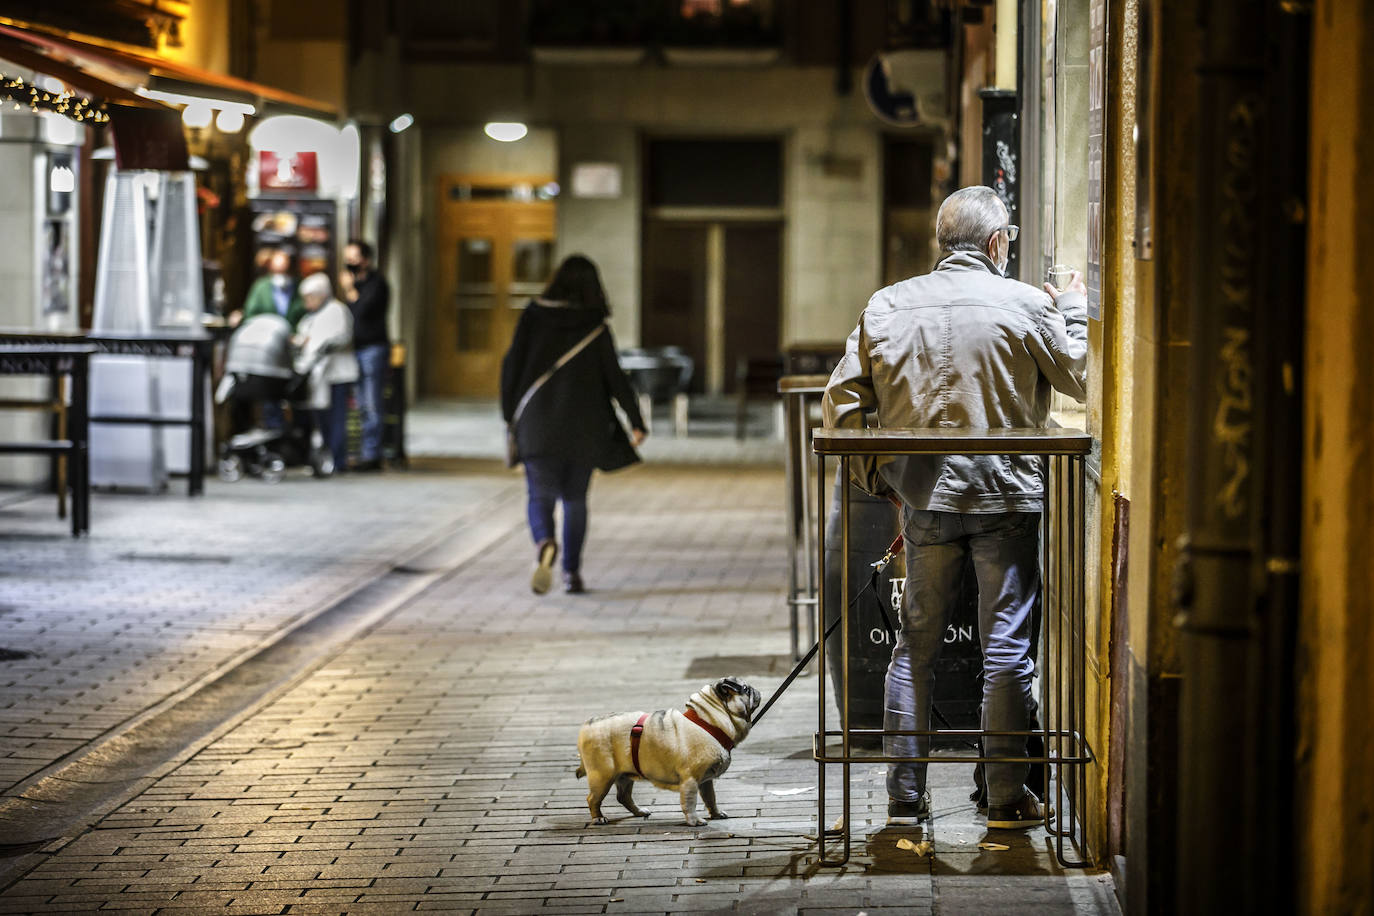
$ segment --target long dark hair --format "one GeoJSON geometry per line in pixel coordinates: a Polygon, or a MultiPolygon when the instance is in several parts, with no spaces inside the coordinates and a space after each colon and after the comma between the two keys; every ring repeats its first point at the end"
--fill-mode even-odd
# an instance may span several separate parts
{"type": "Polygon", "coordinates": [[[547,300],[567,303],[571,307],[593,309],[605,314],[610,313],[597,267],[591,260],[578,253],[566,258],[559,266],[540,298],[547,300]]]}

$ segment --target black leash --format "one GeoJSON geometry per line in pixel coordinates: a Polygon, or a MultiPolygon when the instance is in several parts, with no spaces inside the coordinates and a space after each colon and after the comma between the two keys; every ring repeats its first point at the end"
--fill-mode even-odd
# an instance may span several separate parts
{"type": "MultiPolygon", "coordinates": [[[[822,635],[797,664],[775,692],[761,708],[751,722],[751,728],[757,724],[791,684],[800,674],[819,650],[820,644],[832,634],[843,618],[837,615],[836,619],[825,629],[822,635]]],[[[902,549],[903,545],[902,536],[898,535],[888,549],[883,558],[872,565],[873,571],[868,582],[852,597],[847,610],[852,610],[866,592],[872,590],[876,591],[878,577],[902,549]]],[[[890,637],[895,638],[895,633],[880,596],[877,601],[884,625],[890,637]]]]}
{"type": "MultiPolygon", "coordinates": [[[[820,638],[801,659],[752,720],[751,729],[756,725],[817,654],[822,640],[828,639],[843,618],[837,616],[825,630],[820,638]]],[[[881,559],[871,565],[872,571],[869,581],[851,599],[847,611],[853,609],[865,593],[871,590],[876,592],[879,576],[904,548],[903,535],[898,535],[881,559]]],[[[878,596],[877,603],[886,633],[895,642],[896,632],[890,620],[884,601],[878,596]]],[[[932,714],[942,727],[948,729],[953,727],[933,701],[931,707],[932,714]]],[[[962,744],[978,750],[978,743],[965,740],[962,744]]]]}

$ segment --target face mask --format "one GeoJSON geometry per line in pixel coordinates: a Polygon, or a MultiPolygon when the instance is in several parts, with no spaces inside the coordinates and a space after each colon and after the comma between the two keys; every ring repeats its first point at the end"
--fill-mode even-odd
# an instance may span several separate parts
{"type": "Polygon", "coordinates": [[[285,288],[289,282],[289,277],[285,274],[271,274],[271,281],[274,286],[278,288],[285,288]]]}
{"type": "MultiPolygon", "coordinates": [[[[991,259],[999,271],[1004,274],[1009,263],[1009,243],[1005,243],[999,244],[996,240],[989,253],[991,259]]],[[[1004,237],[999,233],[997,238],[1000,240],[1004,237]]]]}
{"type": "Polygon", "coordinates": [[[361,264],[349,263],[345,265],[346,270],[352,275],[356,276],[363,268],[361,264]]]}

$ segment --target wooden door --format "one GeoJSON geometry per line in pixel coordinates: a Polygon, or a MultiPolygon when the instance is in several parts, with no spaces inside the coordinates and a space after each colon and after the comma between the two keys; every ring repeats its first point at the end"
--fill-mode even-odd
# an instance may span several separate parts
{"type": "Polygon", "coordinates": [[[706,222],[650,218],[644,224],[642,272],[642,340],[645,347],[674,346],[683,348],[696,364],[691,388],[694,392],[727,393],[734,392],[736,364],[742,358],[777,359],[780,347],[781,269],[781,224],[775,221],[761,222],[726,220],[706,222]]]}
{"type": "Polygon", "coordinates": [[[641,340],[645,347],[677,346],[694,360],[692,391],[703,392],[707,358],[707,299],[709,276],[707,257],[707,225],[651,220],[645,224],[642,275],[641,340]]]}
{"type": "Polygon", "coordinates": [[[443,396],[494,397],[499,393],[500,365],[521,311],[530,298],[541,292],[551,275],[555,228],[555,206],[552,200],[538,200],[534,191],[553,179],[543,176],[492,176],[451,175],[440,178],[435,258],[437,296],[429,319],[425,386],[426,394],[443,396]]]}
{"type": "Polygon", "coordinates": [[[724,228],[724,337],[723,346],[727,391],[735,391],[735,369],[740,359],[771,360],[779,358],[780,344],[781,262],[781,225],[775,222],[755,224],[730,224],[724,228]]]}

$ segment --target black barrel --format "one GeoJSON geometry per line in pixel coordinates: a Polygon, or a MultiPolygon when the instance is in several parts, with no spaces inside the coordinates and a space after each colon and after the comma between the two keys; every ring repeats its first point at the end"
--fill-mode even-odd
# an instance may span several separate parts
{"type": "MultiPolygon", "coordinates": [[[[895,562],[879,575],[876,588],[866,589],[872,573],[870,564],[879,559],[900,530],[900,512],[889,500],[874,497],[850,485],[850,657],[849,661],[851,725],[860,728],[882,728],[884,683],[895,635],[887,631],[882,610],[893,627],[898,626],[903,580],[895,590],[893,579],[904,580],[904,562],[895,562]]],[[[935,669],[933,728],[978,728],[982,691],[982,658],[977,622],[977,584],[970,559],[965,566],[958,600],[946,628],[944,642],[935,669]]],[[[826,627],[836,619],[840,609],[841,559],[839,476],[837,472],[826,532],[826,627]]],[[[840,703],[841,635],[838,628],[827,641],[827,664],[837,711],[840,703]]],[[[961,743],[952,740],[936,742],[937,746],[961,743]]]]}
{"type": "MultiPolygon", "coordinates": [[[[880,559],[900,530],[899,510],[888,500],[872,496],[850,484],[849,603],[850,656],[849,661],[851,727],[882,728],[883,718],[884,679],[892,647],[892,638],[884,626],[883,609],[894,627],[898,624],[891,605],[893,575],[901,576],[902,565],[894,562],[878,577],[877,588],[864,590],[873,572],[870,564],[880,559]],[[863,591],[856,603],[852,597],[863,591]]],[[[825,621],[827,629],[838,617],[841,602],[841,481],[837,470],[826,530],[825,569],[826,582],[825,621]]],[[[832,681],[835,707],[839,709],[842,650],[841,633],[838,627],[826,643],[827,666],[832,681]]]]}

